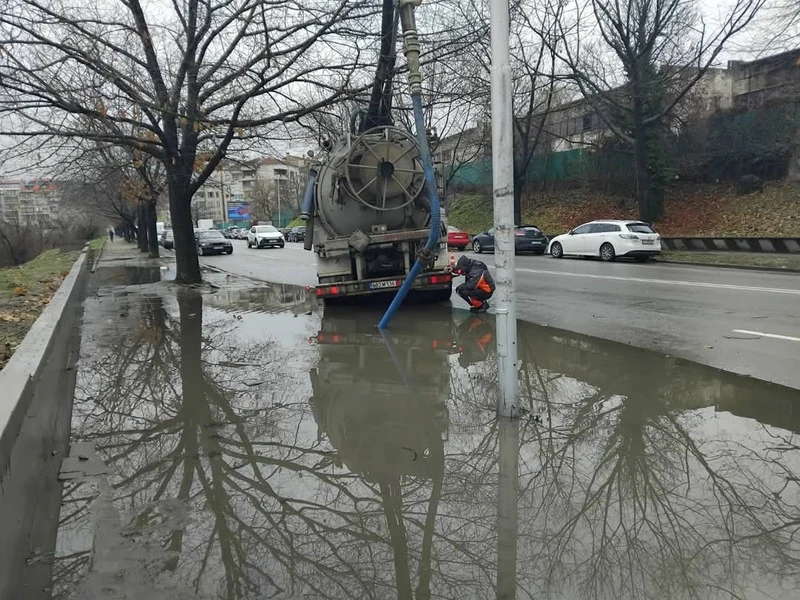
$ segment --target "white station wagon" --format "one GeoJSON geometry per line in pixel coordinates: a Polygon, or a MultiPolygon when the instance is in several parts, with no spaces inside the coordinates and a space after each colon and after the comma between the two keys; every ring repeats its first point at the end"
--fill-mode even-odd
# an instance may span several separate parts
{"type": "Polygon", "coordinates": [[[643,262],[659,254],[661,250],[661,238],[648,224],[638,221],[606,220],[597,220],[579,226],[568,233],[554,237],[550,242],[547,250],[553,258],[560,258],[567,256],[586,256],[599,257],[605,261],[612,261],[619,257],[630,257],[643,262]]]}

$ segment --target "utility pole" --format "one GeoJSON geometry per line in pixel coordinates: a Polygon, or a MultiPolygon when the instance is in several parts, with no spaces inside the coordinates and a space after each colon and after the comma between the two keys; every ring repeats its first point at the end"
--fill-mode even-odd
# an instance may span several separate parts
{"type": "Polygon", "coordinates": [[[498,503],[497,540],[497,600],[514,600],[516,596],[516,575],[518,528],[519,461],[519,419],[500,418],[498,427],[499,443],[498,503]]]}
{"type": "Polygon", "coordinates": [[[490,11],[491,35],[491,94],[493,193],[495,240],[496,291],[495,295],[499,384],[498,397],[498,414],[502,417],[518,417],[517,329],[516,325],[515,282],[515,234],[513,191],[513,150],[510,45],[509,5],[507,0],[491,0],[490,11]]]}
{"type": "Polygon", "coordinates": [[[281,196],[280,191],[281,183],[280,179],[276,174],[275,178],[277,199],[278,208],[277,217],[277,227],[280,228],[281,226],[281,196]]]}

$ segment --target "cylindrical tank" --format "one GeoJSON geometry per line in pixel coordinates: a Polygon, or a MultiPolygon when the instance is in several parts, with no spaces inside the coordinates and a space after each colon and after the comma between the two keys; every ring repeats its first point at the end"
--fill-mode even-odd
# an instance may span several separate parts
{"type": "Polygon", "coordinates": [[[358,230],[372,234],[375,226],[385,227],[387,232],[399,230],[424,228],[430,220],[429,205],[424,183],[424,176],[419,148],[413,136],[405,130],[391,126],[382,126],[370,130],[355,138],[340,140],[331,150],[320,170],[316,193],[316,216],[329,235],[336,237],[348,237],[358,230]]]}

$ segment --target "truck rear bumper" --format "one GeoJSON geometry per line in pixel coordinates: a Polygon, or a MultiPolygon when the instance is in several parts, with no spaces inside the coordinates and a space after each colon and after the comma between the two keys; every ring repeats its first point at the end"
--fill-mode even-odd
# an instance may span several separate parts
{"type": "MultiPolygon", "coordinates": [[[[316,286],[316,296],[325,299],[353,297],[392,293],[397,291],[403,285],[404,277],[389,277],[362,281],[349,281],[326,284],[316,286]]],[[[411,289],[415,291],[435,291],[444,292],[452,289],[452,274],[446,271],[436,271],[422,274],[416,278],[411,289]]]]}

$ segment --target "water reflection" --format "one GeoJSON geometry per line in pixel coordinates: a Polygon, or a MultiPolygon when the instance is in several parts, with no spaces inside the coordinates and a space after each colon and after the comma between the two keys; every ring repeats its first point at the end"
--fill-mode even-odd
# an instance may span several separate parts
{"type": "Polygon", "coordinates": [[[113,329],[92,326],[92,312],[87,308],[89,343],[82,349],[73,422],[73,442],[90,442],[105,465],[105,474],[66,481],[53,589],[56,598],[150,597],[155,598],[513,598],[792,598],[800,581],[796,536],[800,523],[797,437],[792,432],[798,392],[625,347],[519,323],[520,386],[525,417],[512,426],[494,418],[496,371],[493,319],[445,310],[405,310],[386,338],[375,332],[376,316],[359,309],[310,314],[302,288],[289,290],[140,297],[102,298],[97,302],[125,302],[113,329]],[[300,338],[286,322],[304,319],[317,334],[300,338]],[[258,331],[239,314],[256,310],[266,313],[258,331]]]}

